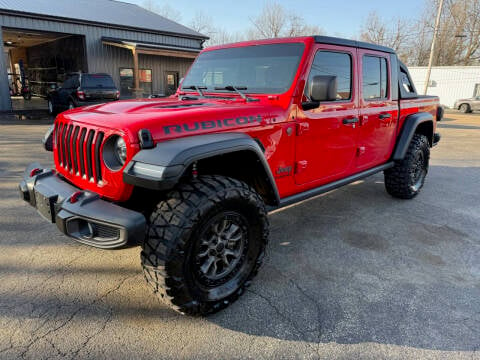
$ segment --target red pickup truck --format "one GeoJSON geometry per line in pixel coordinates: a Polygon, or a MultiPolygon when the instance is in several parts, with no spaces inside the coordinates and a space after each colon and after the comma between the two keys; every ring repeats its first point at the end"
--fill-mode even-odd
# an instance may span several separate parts
{"type": "Polygon", "coordinates": [[[320,36],[246,42],[209,48],[199,55],[174,96],[164,99],[123,101],[71,110],[58,115],[52,128],[46,135],[45,147],[53,152],[56,169],[44,169],[38,164],[29,165],[19,186],[21,196],[65,234],[83,243],[106,249],[141,243],[141,261],[146,279],[158,295],[177,311],[188,314],[208,314],[226,307],[242,294],[262,264],[269,233],[267,211],[298,202],[382,171],[387,192],[396,198],[409,199],[415,197],[423,186],[428,169],[430,150],[441,139],[435,128],[443,113],[437,97],[418,95],[407,70],[392,49],[361,42],[320,36]]]}

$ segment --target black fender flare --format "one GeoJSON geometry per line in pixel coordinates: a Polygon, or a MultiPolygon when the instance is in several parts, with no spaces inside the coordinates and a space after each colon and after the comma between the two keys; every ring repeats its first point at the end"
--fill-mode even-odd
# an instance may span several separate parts
{"type": "Polygon", "coordinates": [[[402,160],[405,156],[411,141],[419,126],[423,124],[431,123],[432,127],[432,133],[427,136],[429,138],[430,146],[432,146],[433,136],[433,126],[434,120],[433,116],[429,113],[425,112],[418,112],[420,113],[411,114],[406,118],[395,147],[392,158],[394,160],[402,160]]]}
{"type": "Polygon", "coordinates": [[[217,133],[179,138],[160,142],[152,149],[144,149],[137,153],[127,165],[123,172],[123,182],[136,186],[153,190],[168,190],[173,188],[179,181],[186,171],[194,162],[220,155],[243,151],[252,151],[263,167],[277,205],[280,200],[278,190],[273,175],[260,146],[256,140],[243,133],[217,133]]]}

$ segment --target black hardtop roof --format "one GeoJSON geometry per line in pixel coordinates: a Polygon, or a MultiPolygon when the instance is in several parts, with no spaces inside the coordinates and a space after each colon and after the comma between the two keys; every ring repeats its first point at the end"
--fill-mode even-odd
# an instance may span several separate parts
{"type": "Polygon", "coordinates": [[[315,42],[318,43],[335,45],[351,47],[366,49],[378,51],[395,54],[394,50],[388,47],[383,46],[369,43],[360,41],[346,39],[334,37],[324,36],[314,36],[315,42]]]}

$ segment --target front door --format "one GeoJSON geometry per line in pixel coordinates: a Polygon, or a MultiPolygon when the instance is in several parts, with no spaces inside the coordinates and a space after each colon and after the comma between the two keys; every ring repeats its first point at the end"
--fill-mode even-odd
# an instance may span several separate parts
{"type": "Polygon", "coordinates": [[[397,84],[391,84],[391,77],[392,67],[390,61],[390,56],[385,53],[358,49],[358,68],[361,69],[360,86],[360,122],[358,140],[357,170],[360,171],[375,167],[388,161],[393,150],[396,137],[396,128],[398,120],[398,103],[393,97],[392,86],[397,86],[397,84]]]}
{"type": "Polygon", "coordinates": [[[175,94],[179,84],[178,85],[179,78],[179,74],[178,72],[170,71],[166,71],[165,74],[165,95],[168,96],[175,94]]]}
{"type": "Polygon", "coordinates": [[[318,45],[307,81],[306,90],[313,76],[320,75],[334,75],[337,79],[337,95],[335,101],[322,102],[318,108],[306,111],[299,109],[297,119],[296,164],[295,182],[299,185],[311,183],[313,187],[336,180],[350,174],[354,169],[356,153],[356,141],[358,114],[356,92],[355,64],[356,49],[347,50],[343,48],[331,45],[318,45]]]}

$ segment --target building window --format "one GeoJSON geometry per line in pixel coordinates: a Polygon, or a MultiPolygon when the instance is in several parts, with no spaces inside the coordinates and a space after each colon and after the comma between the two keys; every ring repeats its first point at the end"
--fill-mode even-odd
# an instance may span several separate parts
{"type": "MultiPolygon", "coordinates": [[[[133,94],[132,90],[135,86],[134,77],[134,68],[120,68],[120,91],[122,97],[131,97],[133,94]]],[[[143,92],[144,96],[151,95],[153,91],[152,84],[152,69],[139,69],[139,85],[143,92]]]]}
{"type": "Polygon", "coordinates": [[[153,90],[152,87],[152,70],[150,69],[140,69],[139,72],[140,86],[143,90],[143,94],[146,95],[151,95],[153,90]]]}
{"type": "Polygon", "coordinates": [[[132,95],[132,90],[134,87],[134,72],[133,68],[120,68],[120,92],[122,97],[131,97],[132,95]]]}

